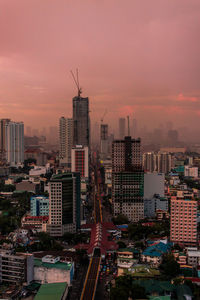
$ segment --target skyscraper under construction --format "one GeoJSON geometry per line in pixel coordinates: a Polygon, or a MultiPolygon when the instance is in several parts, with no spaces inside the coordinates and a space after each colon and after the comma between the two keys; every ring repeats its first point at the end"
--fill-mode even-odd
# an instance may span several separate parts
{"type": "Polygon", "coordinates": [[[73,98],[73,127],[74,125],[73,144],[74,146],[78,145],[87,146],[89,147],[90,141],[90,130],[89,111],[89,101],[88,97],[84,98],[79,95],[73,98]]]}

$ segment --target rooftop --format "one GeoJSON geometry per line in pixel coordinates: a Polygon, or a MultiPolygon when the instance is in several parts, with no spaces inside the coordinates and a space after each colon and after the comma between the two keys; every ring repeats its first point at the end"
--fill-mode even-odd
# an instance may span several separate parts
{"type": "Polygon", "coordinates": [[[42,284],[35,298],[33,299],[38,300],[58,300],[62,299],[62,297],[66,289],[67,285],[66,281],[61,283],[56,283],[46,284],[42,284]]]}
{"type": "Polygon", "coordinates": [[[71,263],[67,263],[61,262],[60,261],[53,264],[51,263],[42,262],[42,260],[37,258],[35,258],[34,261],[34,266],[39,267],[51,268],[55,268],[65,270],[70,270],[72,265],[71,263]]]}
{"type": "Polygon", "coordinates": [[[146,256],[155,257],[159,257],[166,253],[170,250],[171,246],[171,244],[165,244],[161,242],[160,243],[156,243],[146,248],[142,254],[146,256]]]}

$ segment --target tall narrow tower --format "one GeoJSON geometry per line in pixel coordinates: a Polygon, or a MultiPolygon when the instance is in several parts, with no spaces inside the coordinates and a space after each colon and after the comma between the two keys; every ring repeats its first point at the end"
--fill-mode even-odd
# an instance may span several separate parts
{"type": "Polygon", "coordinates": [[[59,121],[59,139],[60,145],[59,154],[60,164],[69,167],[71,166],[71,152],[73,141],[73,120],[69,118],[61,117],[59,121]]]}
{"type": "Polygon", "coordinates": [[[73,121],[74,125],[73,138],[73,146],[80,145],[89,147],[90,141],[90,134],[89,123],[90,125],[89,118],[89,101],[88,97],[84,98],[80,96],[77,96],[73,98],[73,121]]]}
{"type": "Polygon", "coordinates": [[[82,90],[81,89],[79,85],[78,68],[76,71],[76,79],[74,73],[71,71],[72,76],[77,87],[78,93],[78,95],[73,98],[73,128],[74,126],[73,135],[73,146],[80,145],[89,147],[90,141],[90,130],[89,109],[89,101],[88,97],[85,98],[81,97],[82,90]]]}

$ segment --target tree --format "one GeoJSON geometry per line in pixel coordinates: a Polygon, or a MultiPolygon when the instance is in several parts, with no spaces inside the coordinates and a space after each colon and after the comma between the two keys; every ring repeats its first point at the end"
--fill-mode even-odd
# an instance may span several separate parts
{"type": "Polygon", "coordinates": [[[146,296],[145,288],[139,285],[134,283],[131,290],[132,299],[144,299],[148,298],[146,296]]]}
{"type": "Polygon", "coordinates": [[[117,242],[117,243],[120,249],[121,248],[126,248],[126,244],[124,242],[120,241],[117,242]]]}
{"type": "Polygon", "coordinates": [[[178,276],[180,272],[180,266],[175,260],[173,255],[169,254],[168,254],[163,257],[162,265],[161,263],[160,268],[160,269],[163,273],[165,275],[168,277],[172,278],[178,276]]]}
{"type": "Polygon", "coordinates": [[[71,244],[73,240],[74,236],[74,234],[69,232],[66,232],[63,236],[63,238],[62,236],[63,241],[68,242],[66,243],[71,244]]]}
{"type": "Polygon", "coordinates": [[[111,292],[110,297],[111,295],[111,300],[128,300],[129,295],[128,291],[123,288],[119,287],[114,287],[116,288],[111,288],[111,292]]]}

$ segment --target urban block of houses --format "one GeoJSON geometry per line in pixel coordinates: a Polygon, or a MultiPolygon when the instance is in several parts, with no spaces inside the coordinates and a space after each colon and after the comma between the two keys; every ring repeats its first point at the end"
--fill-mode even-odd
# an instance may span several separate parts
{"type": "Polygon", "coordinates": [[[118,276],[123,275],[121,274],[125,273],[125,270],[130,269],[134,264],[138,263],[138,259],[134,257],[138,254],[139,251],[137,249],[129,248],[122,248],[124,249],[119,249],[117,252],[117,262],[118,272],[118,276]]]}
{"type": "Polygon", "coordinates": [[[155,266],[159,266],[162,261],[162,259],[163,255],[168,253],[171,248],[171,243],[168,243],[166,244],[162,242],[157,243],[157,242],[153,244],[145,249],[142,254],[141,257],[142,262],[151,264],[155,266]]]}

